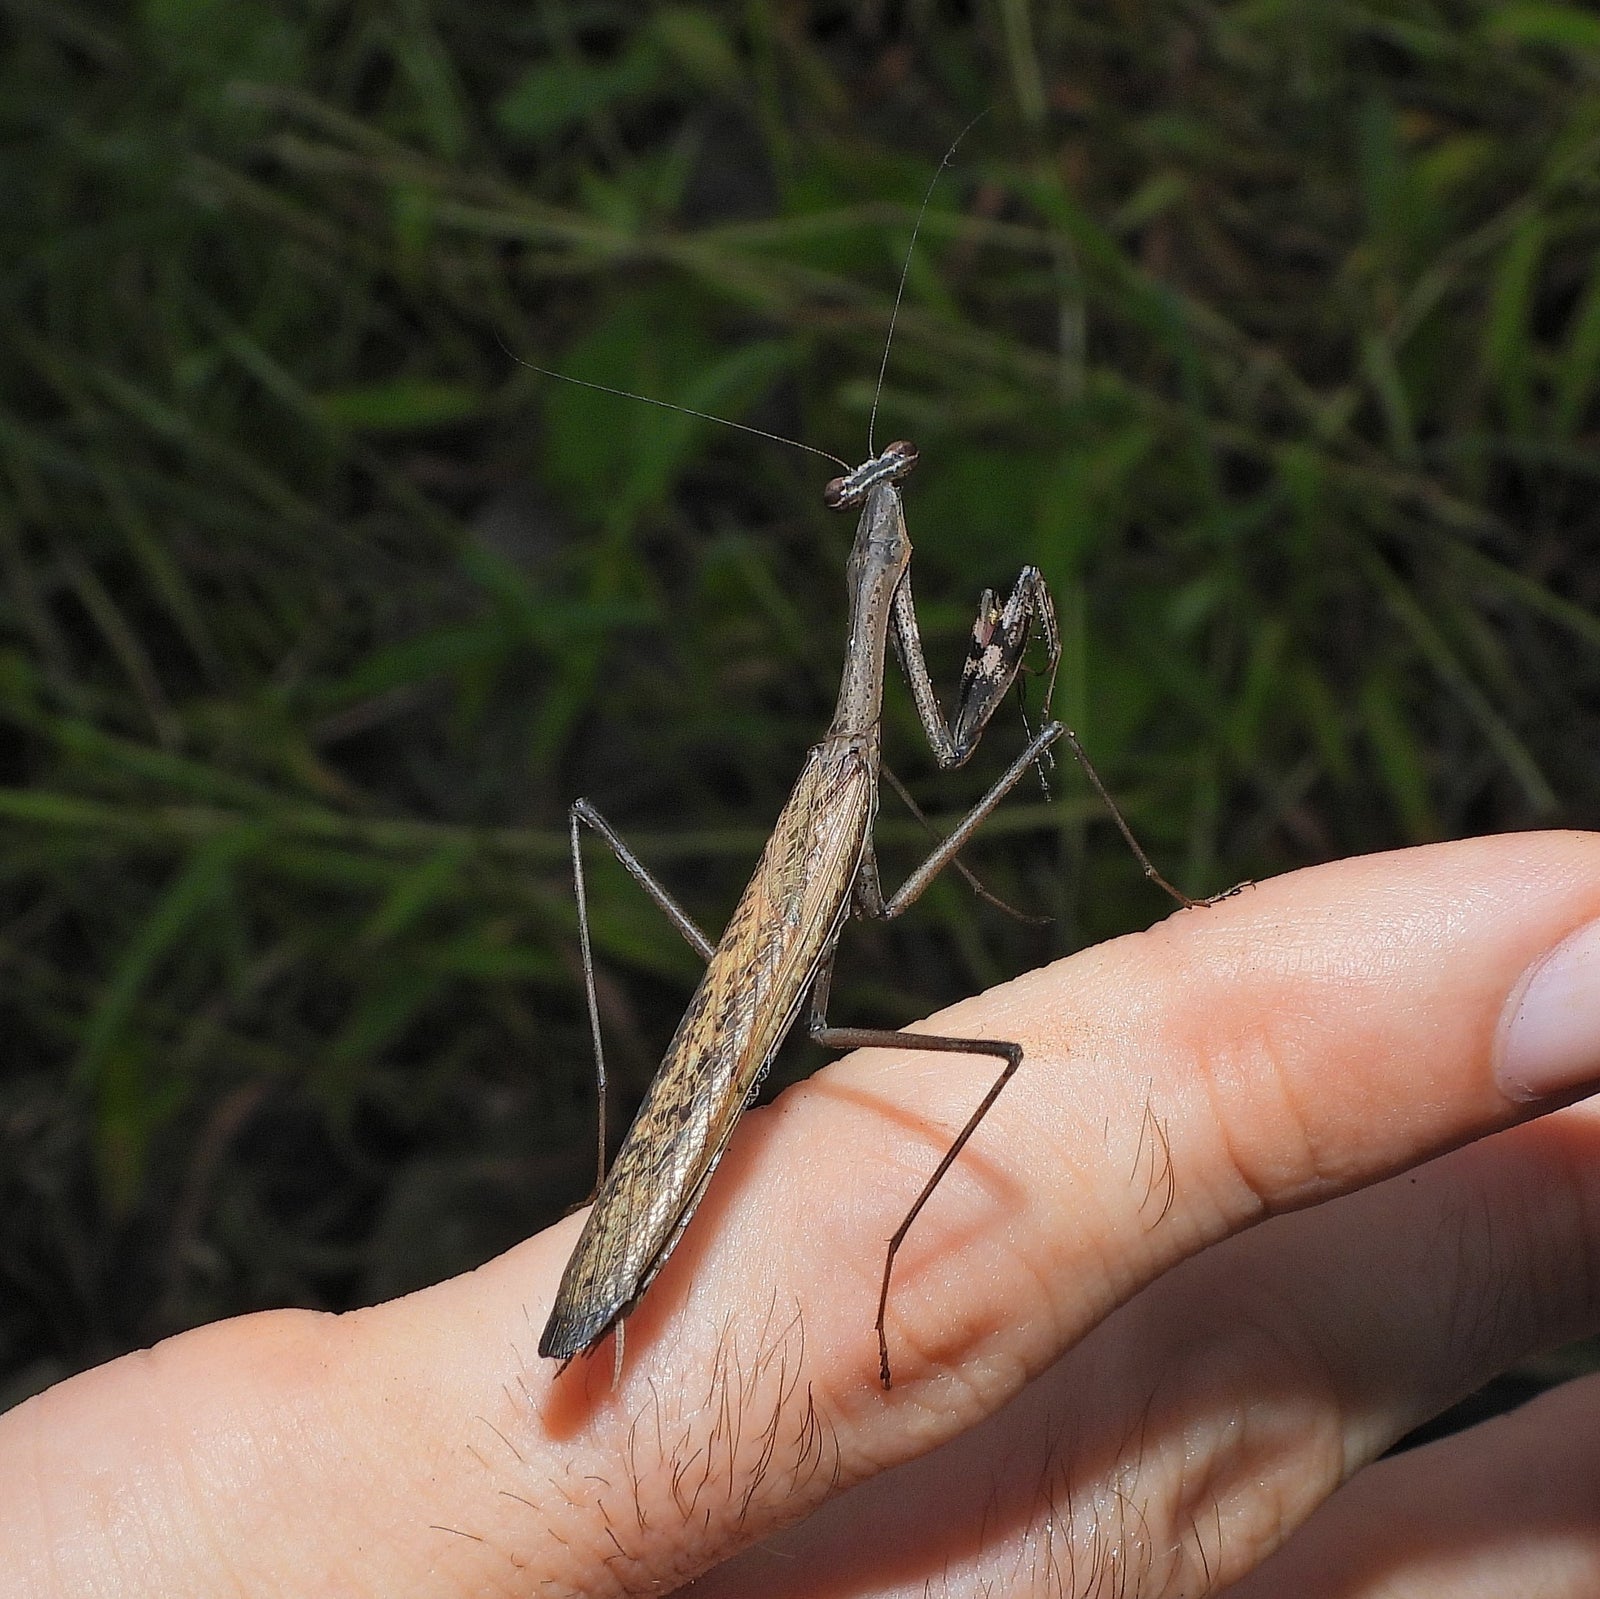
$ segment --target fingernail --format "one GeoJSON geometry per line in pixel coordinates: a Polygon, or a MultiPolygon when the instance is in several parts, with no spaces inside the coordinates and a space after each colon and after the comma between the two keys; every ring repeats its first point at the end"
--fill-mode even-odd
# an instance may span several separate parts
{"type": "Polygon", "coordinates": [[[1511,1099],[1534,1100],[1572,1091],[1590,1083],[1600,1084],[1600,921],[1573,932],[1532,967],[1510,1003],[1511,1012],[1497,1069],[1499,1086],[1511,1099]]]}

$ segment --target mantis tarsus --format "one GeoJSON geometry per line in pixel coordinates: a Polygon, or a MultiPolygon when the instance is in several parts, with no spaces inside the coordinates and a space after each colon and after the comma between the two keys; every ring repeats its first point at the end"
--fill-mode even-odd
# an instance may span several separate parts
{"type": "Polygon", "coordinates": [[[538,1350],[564,1362],[596,1345],[636,1307],[693,1217],[740,1116],[810,995],[808,1030],[815,1041],[833,1048],[880,1047],[984,1055],[1004,1064],[888,1241],[875,1323],[882,1383],[891,1384],[886,1318],[894,1260],[910,1227],[1023,1060],[1016,1042],[829,1025],[825,1014],[836,944],[852,904],[865,917],[894,918],[911,905],[1024,774],[1058,739],[1067,742],[1150,878],[1183,905],[1197,904],[1167,883],[1140,848],[1073,733],[1058,721],[1047,721],[975,807],[891,896],[882,892],[870,834],[879,796],[881,706],[887,645],[892,638],[935,758],[943,769],[965,764],[1016,678],[1036,625],[1045,644],[1051,683],[1060,651],[1054,609],[1038,568],[1024,566],[1003,606],[987,590],[981,599],[951,721],[946,722],[924,660],[911,589],[911,549],[898,485],[917,463],[915,446],[901,440],[828,484],[823,498],[834,510],[863,506],[847,568],[850,615],[842,679],[831,725],[809,753],[759,862],[720,939],[714,945],[586,800],[570,807],[570,840],[589,1013],[604,1104],[604,1069],[580,841],[584,825],[598,833],[708,966],[608,1173],[602,1119],[600,1183],[592,1210],[565,1271],[538,1350]]]}

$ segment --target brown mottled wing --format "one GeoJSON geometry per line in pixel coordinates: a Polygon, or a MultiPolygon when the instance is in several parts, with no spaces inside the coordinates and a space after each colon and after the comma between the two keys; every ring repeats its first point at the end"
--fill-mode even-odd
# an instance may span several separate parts
{"type": "Polygon", "coordinates": [[[563,1276],[540,1346],[540,1354],[565,1360],[589,1347],[635,1305],[686,1227],[739,1116],[796,1017],[822,954],[839,927],[860,860],[874,803],[874,766],[868,753],[853,745],[814,747],[610,1170],[563,1276]]]}

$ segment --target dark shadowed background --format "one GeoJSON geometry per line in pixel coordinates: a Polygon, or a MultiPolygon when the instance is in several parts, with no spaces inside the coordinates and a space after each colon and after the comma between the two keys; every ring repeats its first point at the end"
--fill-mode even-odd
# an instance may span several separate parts
{"type": "MultiPolygon", "coordinates": [[[[921,193],[955,134],[986,107],[931,200],[888,368],[877,440],[912,435],[924,454],[906,495],[929,658],[948,701],[979,592],[1038,562],[1056,595],[1066,646],[1057,697],[1167,873],[1196,893],[1338,855],[1499,828],[1600,824],[1600,20],[1589,7],[1440,0],[686,5],[570,0],[301,0],[7,0],[1,5],[0,554],[0,1402],[177,1328],[263,1305],[358,1305],[472,1266],[580,1201],[592,1180],[593,1089],[565,857],[566,804],[588,794],[709,927],[719,927],[833,698],[851,522],[820,507],[828,465],[794,450],[541,378],[513,357],[727,415],[859,459],[893,291],[921,193]]],[[[1043,930],[1006,921],[951,878],[895,927],[849,930],[834,1017],[885,1026],[1165,911],[1065,762],[1045,794],[1029,783],[968,854],[992,889],[1055,920],[1043,930]]],[[[597,849],[592,888],[606,1020],[626,1114],[652,1071],[697,969],[692,953],[597,849]]],[[[1024,736],[1008,711],[967,773],[938,778],[898,681],[886,706],[888,762],[946,822],[981,792],[1024,736]]],[[[891,796],[880,833],[888,882],[918,857],[920,831],[891,796]]],[[[823,1058],[803,1044],[779,1061],[780,1079],[823,1058]]]]}

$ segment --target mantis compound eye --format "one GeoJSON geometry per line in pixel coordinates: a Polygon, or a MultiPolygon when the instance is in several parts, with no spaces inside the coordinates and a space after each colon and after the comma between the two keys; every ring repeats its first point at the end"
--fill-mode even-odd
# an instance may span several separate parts
{"type": "Polygon", "coordinates": [[[893,442],[886,447],[879,459],[889,470],[890,480],[897,481],[909,473],[917,463],[920,454],[916,446],[912,441],[902,439],[893,442]]]}

